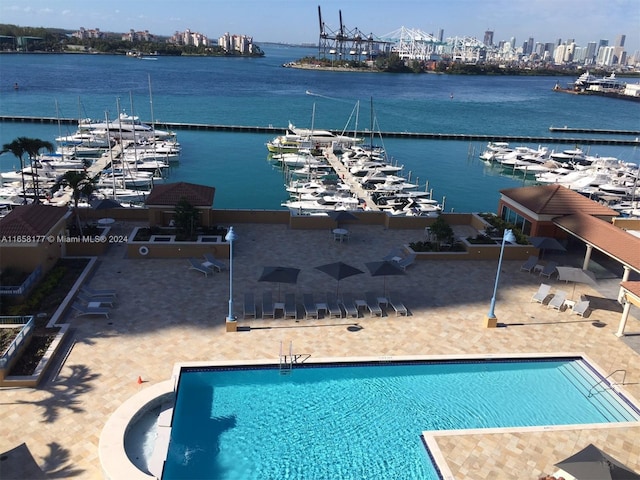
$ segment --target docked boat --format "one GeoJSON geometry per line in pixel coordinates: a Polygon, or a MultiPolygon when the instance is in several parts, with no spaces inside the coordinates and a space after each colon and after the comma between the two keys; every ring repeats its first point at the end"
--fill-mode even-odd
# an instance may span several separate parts
{"type": "Polygon", "coordinates": [[[104,134],[109,138],[113,138],[117,140],[134,140],[138,141],[156,139],[169,139],[175,137],[172,132],[160,130],[154,128],[140,121],[138,116],[129,115],[123,112],[119,115],[117,119],[109,122],[103,121],[93,121],[89,119],[84,119],[79,122],[79,131],[87,131],[96,134],[104,134]]]}
{"type": "Polygon", "coordinates": [[[364,142],[362,138],[334,134],[331,131],[325,130],[298,128],[290,122],[287,131],[284,135],[278,136],[271,141],[267,143],[267,149],[273,153],[292,153],[304,148],[312,150],[316,150],[331,147],[335,152],[364,142]]]}

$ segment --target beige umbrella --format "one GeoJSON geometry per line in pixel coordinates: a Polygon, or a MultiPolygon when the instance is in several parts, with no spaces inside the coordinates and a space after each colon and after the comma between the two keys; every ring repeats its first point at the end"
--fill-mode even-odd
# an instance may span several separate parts
{"type": "Polygon", "coordinates": [[[594,273],[590,271],[575,267],[568,267],[558,266],[556,268],[558,272],[558,280],[563,280],[566,282],[573,282],[574,286],[573,285],[572,299],[574,296],[576,283],[588,284],[594,286],[598,284],[594,273]]]}

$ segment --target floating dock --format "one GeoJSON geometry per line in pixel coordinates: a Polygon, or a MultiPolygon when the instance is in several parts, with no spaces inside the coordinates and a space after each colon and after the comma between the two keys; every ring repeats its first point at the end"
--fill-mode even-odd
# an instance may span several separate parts
{"type": "MultiPolygon", "coordinates": [[[[473,134],[437,133],[403,132],[376,132],[376,136],[387,138],[446,140],[481,142],[493,142],[497,141],[514,143],[547,144],[557,143],[562,144],[640,146],[640,138],[628,139],[596,138],[556,137],[521,136],[473,134]]],[[[167,129],[178,130],[194,130],[228,132],[249,133],[262,133],[274,136],[284,134],[287,129],[283,127],[198,124],[161,122],[155,124],[167,129]]],[[[11,116],[0,116],[0,122],[31,123],[77,125],[78,119],[46,117],[11,116]]],[[[368,136],[371,132],[365,131],[331,131],[336,134],[368,136]]],[[[599,134],[606,131],[588,130],[583,133],[599,134]]],[[[624,133],[624,135],[635,135],[635,133],[624,133]]],[[[568,133],[582,133],[576,130],[568,133]]],[[[565,132],[564,128],[559,130],[565,132]]]]}

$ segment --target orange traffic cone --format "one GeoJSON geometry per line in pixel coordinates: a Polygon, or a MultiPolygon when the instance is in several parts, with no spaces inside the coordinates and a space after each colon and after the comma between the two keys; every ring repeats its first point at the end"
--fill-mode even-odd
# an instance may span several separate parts
{"type": "Polygon", "coordinates": [[[137,380],[137,384],[139,385],[143,383],[143,381],[141,377],[142,376],[138,376],[137,380]]]}

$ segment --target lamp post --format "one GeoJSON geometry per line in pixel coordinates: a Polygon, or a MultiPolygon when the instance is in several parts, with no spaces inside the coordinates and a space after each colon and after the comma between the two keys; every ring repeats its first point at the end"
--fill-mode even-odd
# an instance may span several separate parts
{"type": "Polygon", "coordinates": [[[485,320],[485,326],[488,328],[495,328],[497,325],[497,319],[494,312],[501,268],[503,256],[505,245],[507,242],[514,243],[516,239],[512,231],[508,229],[504,231],[500,252],[497,272],[496,275],[494,288],[493,295],[491,301],[490,308],[485,320]]]}
{"type": "Polygon", "coordinates": [[[226,234],[225,239],[229,244],[229,306],[228,315],[226,321],[227,327],[227,331],[235,331],[235,328],[231,328],[229,326],[236,327],[235,318],[233,314],[233,243],[236,238],[232,225],[226,234]]]}

